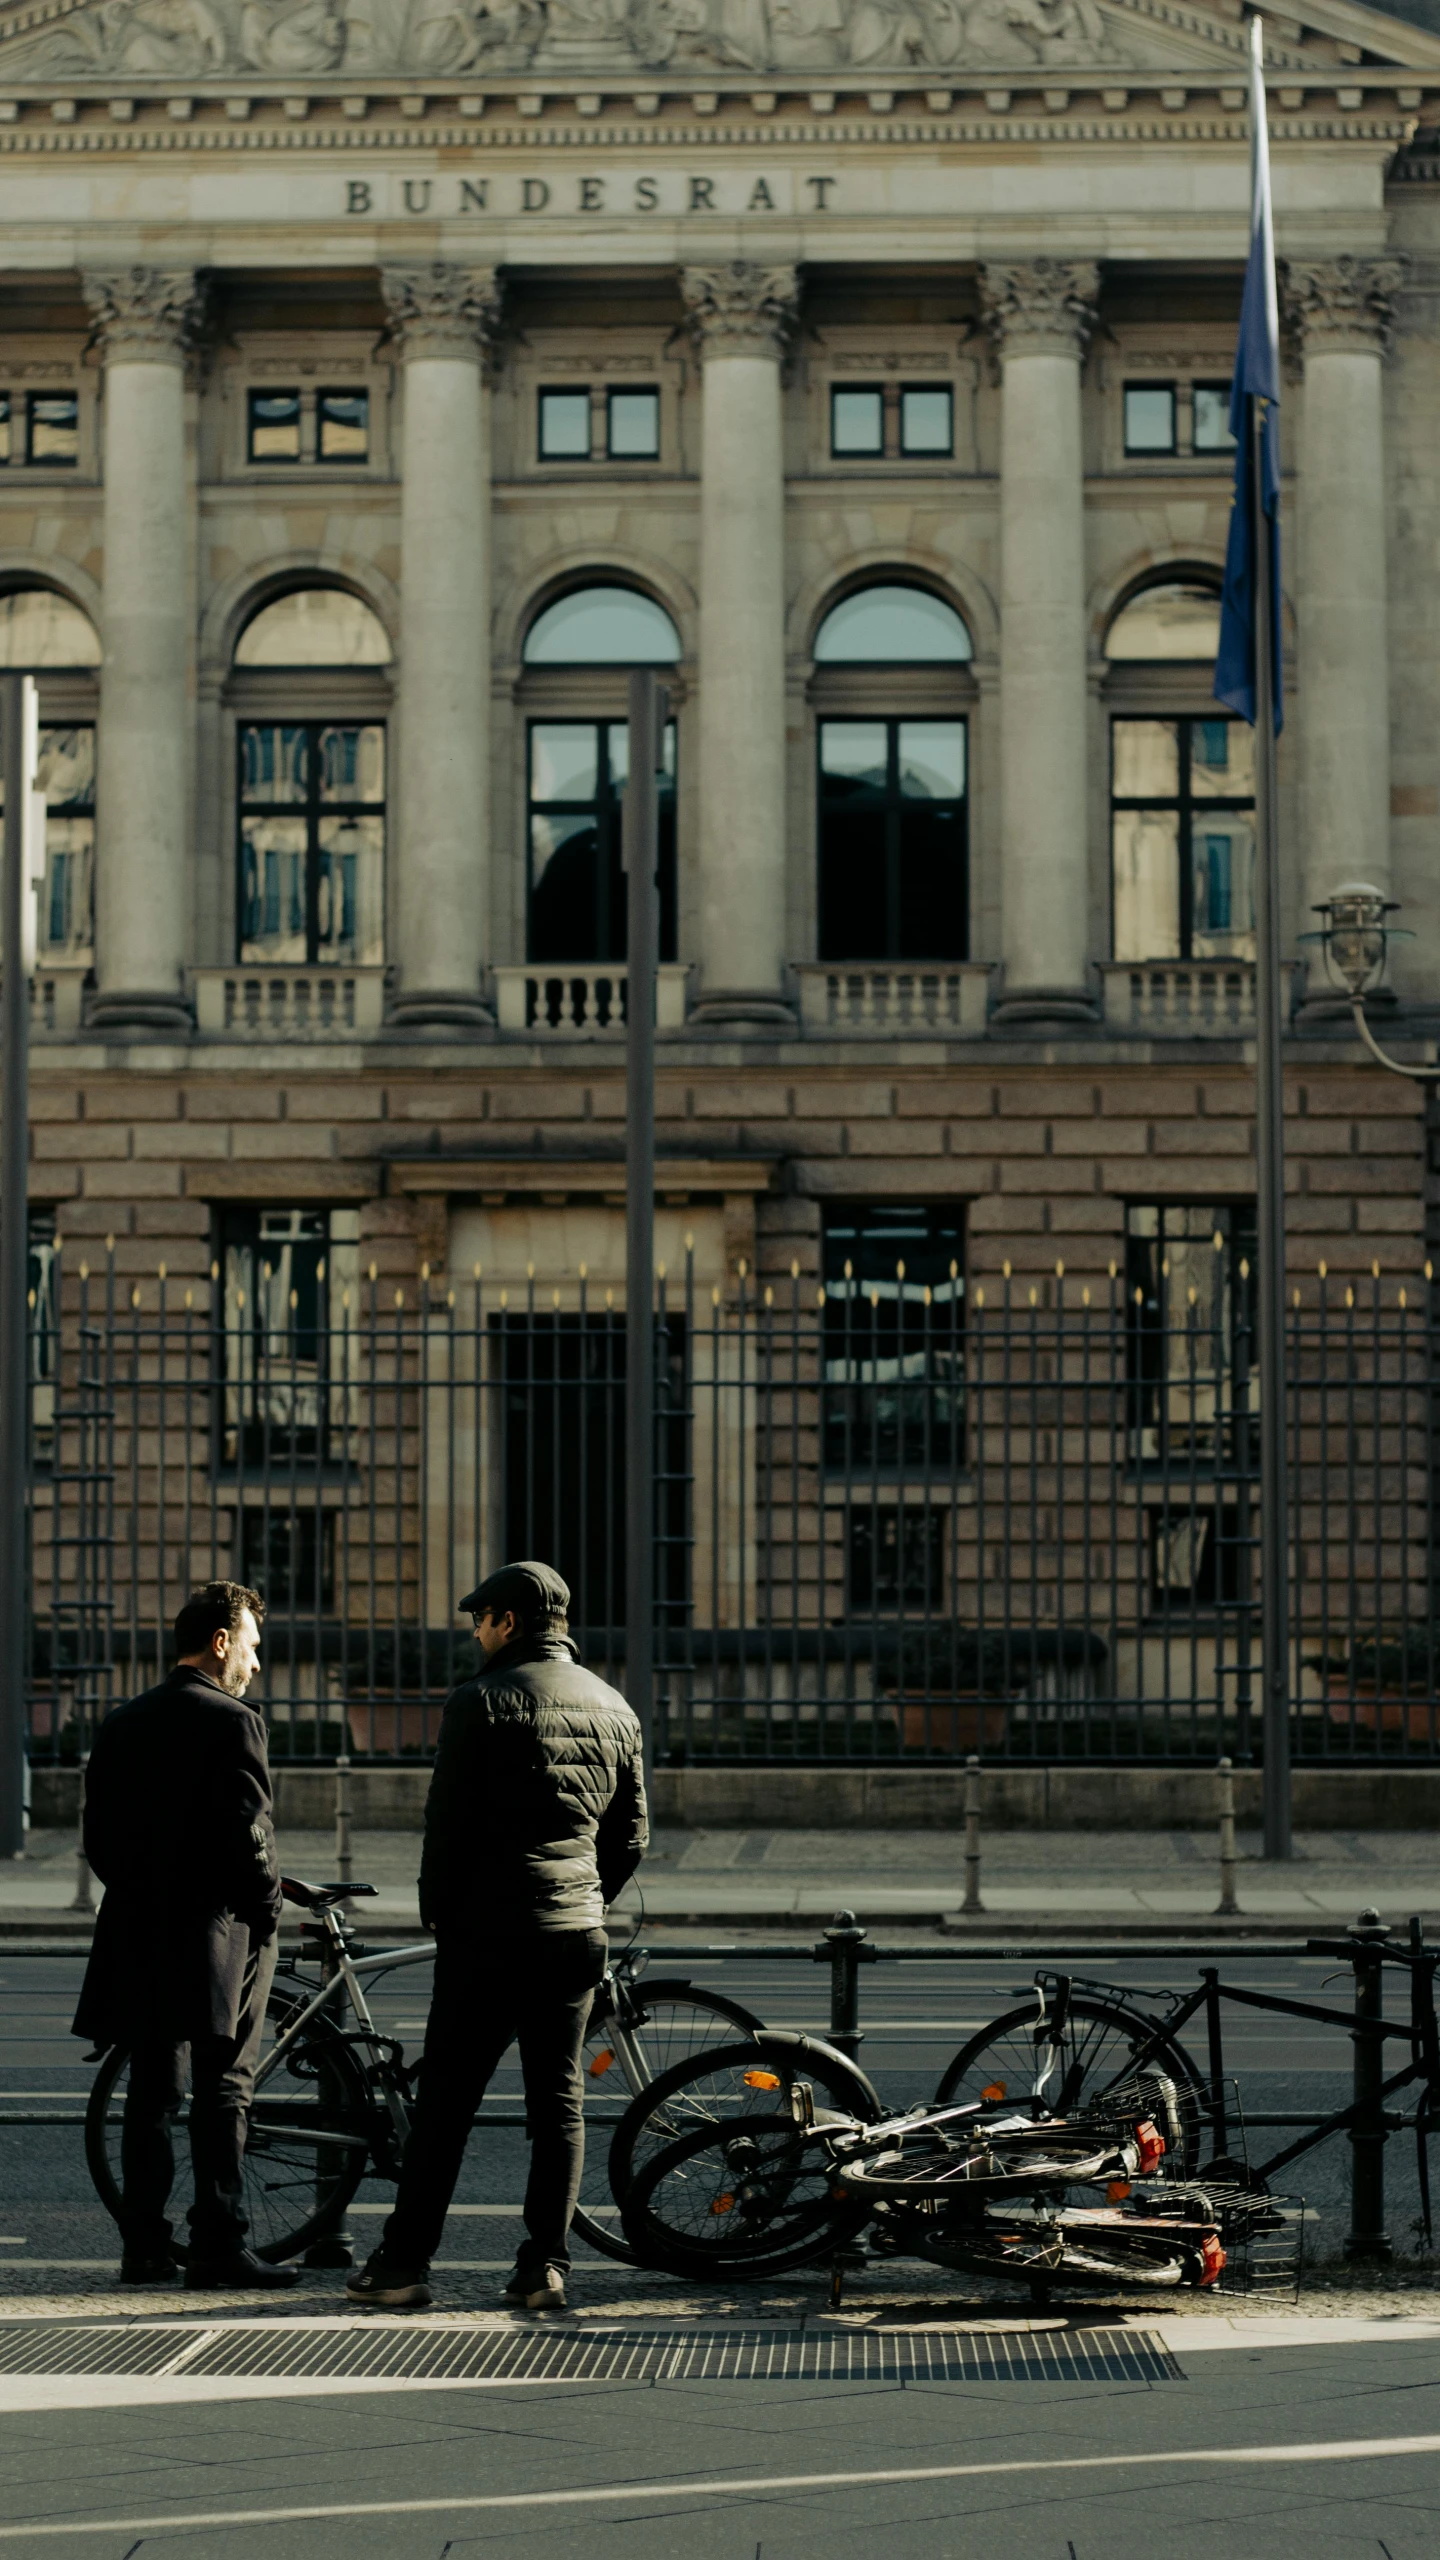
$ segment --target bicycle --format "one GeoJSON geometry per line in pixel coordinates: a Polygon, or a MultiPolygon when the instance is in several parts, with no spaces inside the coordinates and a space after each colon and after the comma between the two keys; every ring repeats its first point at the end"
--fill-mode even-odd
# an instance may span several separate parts
{"type": "Polygon", "coordinates": [[[835,2301],[845,2254],[864,2232],[873,2255],[912,2256],[991,2277],[1023,2280],[1040,2299],[1057,2285],[1106,2283],[1120,2289],[1209,2288],[1218,2281],[1232,2243],[1272,2209],[1236,2189],[1219,2195],[1174,2174],[1165,2136],[1145,2110],[1162,2074],[1138,2080],[1066,2118],[1037,2100],[996,2097],[881,2116],[863,2074],[832,2049],[807,2038],[763,2033],[684,2070],[681,2066],[635,2100],[616,2140],[623,2158],[637,2160],[621,2196],[622,2230],[645,2264],[685,2277],[731,2282],[775,2277],[830,2258],[835,2301]],[[851,2089],[858,2105],[844,2113],[816,2105],[816,2081],[829,2098],[851,2089]],[[1103,2187],[1105,2200],[1070,2202],[1070,2192],[1103,2187]]]}
{"type": "MultiPolygon", "coordinates": [[[[267,2041],[257,2072],[245,2154],[246,2209],[256,2253],[272,2263],[331,2244],[364,2175],[395,2179],[409,2128],[419,2063],[375,2023],[365,1992],[386,1973],[434,1960],[433,1942],[369,1951],[359,1944],[341,1905],[376,1893],[368,1884],[316,1884],[282,1877],[284,1897],[310,1915],[302,1930],[302,1954],[279,1967],[267,2003],[267,2041]],[[303,1972],[306,1955],[318,1961],[318,1981],[303,1972]]],[[[759,2029],[759,2018],[741,2003],[678,1978],[649,1978],[633,1945],[611,1961],[595,2000],[583,2054],[587,2123],[599,2132],[616,2124],[623,2108],[607,2102],[612,2086],[629,2101],[679,2060],[694,2059],[710,2043],[759,2029]]],[[[120,2204],[120,2138],[129,2053],[119,2045],[104,2054],[86,2107],[86,2161],[101,2201],[118,2220],[120,2204]]],[[[591,2142],[573,2230],[600,2254],[632,2264],[633,2251],[614,2224],[602,2143],[591,2142]]],[[[172,2208],[182,2216],[191,2194],[188,2144],[178,2140],[172,2208]]],[[[337,2244],[327,2263],[348,2264],[348,2253],[337,2244]]]]}

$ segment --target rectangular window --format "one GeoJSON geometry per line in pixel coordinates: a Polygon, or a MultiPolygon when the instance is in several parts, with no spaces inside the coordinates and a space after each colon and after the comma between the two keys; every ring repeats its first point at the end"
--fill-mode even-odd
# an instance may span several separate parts
{"type": "MultiPolygon", "coordinates": [[[[533,963],[624,963],[627,946],[626,879],[620,862],[623,793],[628,771],[628,724],[622,720],[532,721],[529,732],[529,848],[530,870],[528,957],[533,963]]],[[[676,945],[675,874],[675,727],[667,726],[664,773],[660,794],[660,958],[673,961],[676,945]]]]}
{"type": "Polygon", "coordinates": [[[217,1367],[224,1381],[218,1454],[224,1467],[260,1472],[272,1480],[269,1516],[261,1509],[253,1531],[247,1516],[243,1537],[254,1536],[277,1563],[287,1554],[302,1578],[307,1534],[312,1582],[319,1548],[313,1523],[308,1533],[295,1525],[301,1515],[286,1504],[283,1473],[296,1463],[313,1465],[338,1460],[348,1395],[357,1376],[358,1211],[268,1207],[222,1211],[218,1244],[223,1286],[216,1299],[221,1338],[217,1367]]]}
{"type": "Polygon", "coordinates": [[[822,1249],[824,1394],[823,1452],[826,1471],[851,1476],[881,1469],[919,1475],[951,1472],[963,1462],[964,1211],[959,1203],[844,1203],[826,1208],[822,1249]]]}
{"type": "Polygon", "coordinates": [[[27,396],[27,459],[31,464],[52,467],[74,467],[78,460],[78,395],[74,392],[50,393],[31,392],[27,396]]]}
{"type": "Polygon", "coordinates": [[[1117,961],[1253,959],[1254,770],[1252,732],[1241,721],[1207,717],[1164,720],[1115,719],[1112,723],[1112,836],[1114,957],[1117,961]]]}
{"type": "Polygon", "coordinates": [[[298,462],[301,458],[301,406],[299,390],[252,391],[248,395],[248,458],[253,463],[298,462]]]}
{"type": "Polygon", "coordinates": [[[321,390],[317,396],[317,452],[318,460],[349,464],[363,464],[369,459],[368,396],[367,390],[321,390]]]}
{"type": "Polygon", "coordinates": [[[8,464],[12,457],[11,430],[12,404],[9,392],[0,392],[0,464],[8,464]]]}
{"type": "Polygon", "coordinates": [[[1222,383],[1196,383],[1193,387],[1193,448],[1196,453],[1234,453],[1234,443],[1229,424],[1231,384],[1227,381],[1222,383]]]}
{"type": "Polygon", "coordinates": [[[968,948],[966,785],[966,726],[965,721],[894,718],[823,720],[819,723],[819,955],[822,960],[948,960],[965,958],[968,948]]]}
{"type": "Polygon", "coordinates": [[[239,731],[239,956],[242,962],[351,966],[377,964],[383,959],[383,889],[385,822],[385,731],[382,724],[244,724],[239,731]]]}
{"type": "Polygon", "coordinates": [[[539,456],[542,461],[565,459],[588,459],[591,451],[591,407],[589,388],[580,390],[542,390],[539,395],[539,456]]]}
{"type": "Polygon", "coordinates": [[[1127,384],[1124,389],[1124,448],[1127,455],[1168,455],[1176,452],[1176,395],[1174,384],[1127,384]]]}
{"type": "Polygon", "coordinates": [[[900,395],[900,451],[905,456],[949,456],[953,450],[953,393],[949,387],[902,388],[900,395]]]}
{"type": "Polygon", "coordinates": [[[614,389],[607,393],[607,453],[612,459],[656,459],[659,454],[659,395],[657,389],[614,389]]]}
{"type": "Polygon", "coordinates": [[[882,386],[860,388],[832,388],[830,408],[830,447],[832,456],[882,456],[884,451],[884,395],[882,386]]]}
{"type": "Polygon", "coordinates": [[[1125,1249],[1126,1359],[1131,1461],[1143,1465],[1162,1463],[1180,1472],[1202,1461],[1252,1462],[1259,1452],[1240,1446],[1255,1411],[1254,1288],[1256,1261],[1255,1211],[1251,1203],[1164,1203],[1132,1203],[1127,1207],[1125,1249]]]}
{"type": "Polygon", "coordinates": [[[853,1512],[849,1520],[847,1605],[851,1612],[939,1611],[942,1599],[944,1537],[948,1515],[939,1505],[891,1504],[853,1512]]]}

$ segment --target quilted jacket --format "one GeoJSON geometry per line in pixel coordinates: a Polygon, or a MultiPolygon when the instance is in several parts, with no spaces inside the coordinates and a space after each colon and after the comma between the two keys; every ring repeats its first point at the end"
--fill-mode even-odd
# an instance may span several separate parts
{"type": "Polygon", "coordinates": [[[645,1854],[648,1834],[640,1723],[623,1697],[579,1664],[569,1639],[518,1639],[489,1658],[477,1676],[460,1684],[446,1701],[427,1804],[420,1881],[420,1917],[429,1928],[593,1929],[645,1854]]]}

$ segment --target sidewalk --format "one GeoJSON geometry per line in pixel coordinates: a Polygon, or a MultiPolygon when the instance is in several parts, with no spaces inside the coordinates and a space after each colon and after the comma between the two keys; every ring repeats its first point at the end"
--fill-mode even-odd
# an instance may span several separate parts
{"type": "MultiPolygon", "coordinates": [[[[1215,1833],[991,1833],[982,1841],[982,1919],[960,1923],[964,1884],[963,1839],[956,1833],[915,1831],[765,1832],[658,1832],[639,1881],[646,1922],[653,1928],[755,1929],[821,1925],[848,1907],[868,1926],[963,1927],[976,1934],[1082,1926],[1154,1934],[1196,1931],[1212,1922],[1220,1895],[1215,1833]]],[[[1415,1912],[1440,1922],[1440,1838],[1432,1833],[1330,1833],[1301,1836],[1288,1867],[1263,1862],[1258,1835],[1239,1835],[1237,1885],[1241,1918],[1226,1929],[1264,1928],[1282,1935],[1343,1925],[1373,1905],[1392,1926],[1415,1912]]],[[[71,1912],[76,1876],[73,1834],[36,1830],[24,1860],[0,1863],[0,1936],[89,1934],[86,1917],[71,1912]]],[[[378,1899],[364,1907],[370,1927],[415,1930],[419,1838],[413,1833],[355,1832],[353,1877],[380,1886],[378,1899]]],[[[324,1881],[333,1875],[333,1835],[294,1832],[281,1835],[282,1866],[289,1872],[324,1881]]],[[[632,1883],[617,1905],[617,1916],[640,1912],[640,1890],[632,1883]]]]}

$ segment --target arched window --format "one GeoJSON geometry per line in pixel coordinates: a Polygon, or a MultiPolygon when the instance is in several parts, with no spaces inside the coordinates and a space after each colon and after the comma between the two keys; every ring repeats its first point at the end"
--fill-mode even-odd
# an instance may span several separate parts
{"type": "MultiPolygon", "coordinates": [[[[523,648],[527,732],[528,960],[557,965],[623,961],[627,945],[626,883],[621,861],[623,794],[629,765],[624,675],[633,665],[674,665],[681,657],[680,633],[664,608],[637,588],[600,582],[567,591],[544,608],[530,625],[523,648]]],[[[676,951],[675,725],[667,725],[660,807],[660,957],[672,961],[676,951]]]]}
{"type": "Polygon", "coordinates": [[[1209,691],[1219,634],[1220,596],[1215,584],[1193,576],[1171,578],[1144,587],[1125,602],[1110,625],[1105,645],[1111,736],[1113,950],[1116,961],[1249,959],[1253,957],[1253,735],[1247,725],[1222,713],[1209,691]]]}
{"type": "Polygon", "coordinates": [[[383,624],[363,599],[336,585],[295,586],[262,604],[242,628],[235,650],[230,696],[241,716],[237,724],[238,955],[243,963],[344,966],[375,965],[382,961],[387,742],[385,722],[391,649],[383,624]]]}
{"type": "Polygon", "coordinates": [[[845,596],[825,615],[815,636],[813,693],[817,711],[819,957],[825,961],[931,962],[965,958],[968,950],[967,825],[967,723],[961,708],[974,686],[967,672],[973,649],[965,623],[952,605],[926,587],[879,581],[845,596]]]}
{"type": "Polygon", "coordinates": [[[39,779],[47,800],[46,869],[39,906],[38,953],[41,963],[89,965],[93,958],[93,884],[95,825],[96,671],[101,655],[99,636],[85,612],[53,588],[30,583],[0,591],[0,670],[34,675],[40,696],[39,779]]]}

